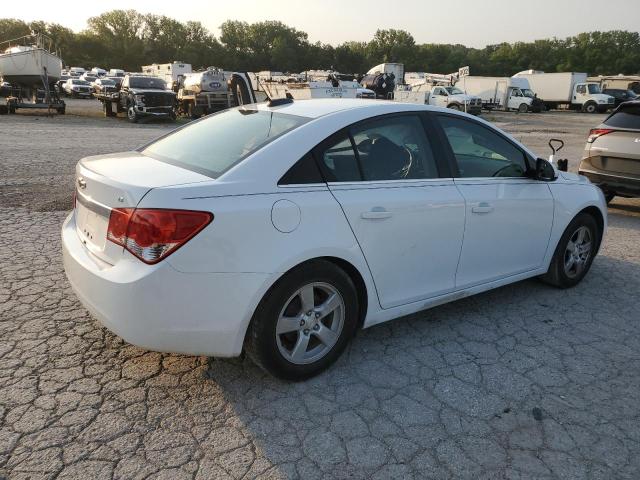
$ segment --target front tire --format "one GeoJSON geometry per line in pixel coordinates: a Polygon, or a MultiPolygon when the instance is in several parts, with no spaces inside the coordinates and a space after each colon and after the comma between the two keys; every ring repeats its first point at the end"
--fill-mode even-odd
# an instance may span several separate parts
{"type": "Polygon", "coordinates": [[[292,270],[279,280],[266,294],[254,314],[245,339],[245,351],[257,365],[278,378],[296,381],[307,379],[320,373],[336,361],[355,332],[359,309],[356,288],[348,275],[334,264],[324,260],[314,260],[292,270]]]}
{"type": "Polygon", "coordinates": [[[461,109],[459,105],[457,104],[452,104],[448,106],[448,108],[453,110],[460,111],[461,109]]]}
{"type": "Polygon", "coordinates": [[[580,213],[569,224],[558,243],[548,271],[541,279],[545,282],[560,288],[570,288],[578,284],[588,272],[598,249],[601,233],[593,216],[587,213],[580,213]]]}
{"type": "Polygon", "coordinates": [[[528,105],[524,103],[523,103],[519,105],[518,110],[519,113],[527,113],[528,109],[528,105]]]}
{"type": "Polygon", "coordinates": [[[584,112],[589,113],[591,114],[596,113],[598,108],[596,104],[592,102],[589,102],[585,104],[583,108],[584,112]]]}
{"type": "Polygon", "coordinates": [[[135,112],[135,107],[131,106],[129,106],[127,110],[127,117],[130,123],[135,123],[137,122],[139,118],[136,111],[135,112]]]}

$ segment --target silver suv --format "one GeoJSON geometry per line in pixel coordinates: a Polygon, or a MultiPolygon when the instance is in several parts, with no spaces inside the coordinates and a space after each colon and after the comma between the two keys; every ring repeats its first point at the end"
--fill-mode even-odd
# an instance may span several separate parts
{"type": "Polygon", "coordinates": [[[597,127],[590,131],[583,157],[579,167],[579,173],[586,176],[603,190],[608,203],[616,196],[631,197],[640,197],[640,101],[630,101],[621,104],[597,127]]]}

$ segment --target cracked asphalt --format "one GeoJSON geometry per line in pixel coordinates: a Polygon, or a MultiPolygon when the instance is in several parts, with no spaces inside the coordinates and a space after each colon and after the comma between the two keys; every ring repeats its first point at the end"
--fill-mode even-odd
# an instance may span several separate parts
{"type": "MultiPolygon", "coordinates": [[[[71,202],[74,164],[84,155],[130,149],[174,127],[169,124],[128,125],[125,121],[72,115],[51,118],[20,115],[0,118],[0,476],[12,479],[105,479],[328,478],[611,479],[638,479],[640,468],[640,201],[615,199],[610,208],[610,228],[602,250],[585,281],[572,290],[557,290],[532,279],[361,331],[336,365],[323,375],[303,383],[286,383],[270,378],[244,359],[220,360],[148,352],[128,344],[98,325],[83,309],[69,287],[62,270],[59,230],[71,202]]],[[[599,116],[558,113],[537,115],[496,114],[488,116],[546,157],[546,139],[561,130],[574,170],[588,129],[602,120],[599,116]]]]}

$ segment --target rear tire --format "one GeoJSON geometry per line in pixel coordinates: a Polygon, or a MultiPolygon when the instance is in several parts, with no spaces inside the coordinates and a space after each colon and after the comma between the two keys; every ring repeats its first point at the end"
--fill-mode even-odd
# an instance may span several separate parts
{"type": "Polygon", "coordinates": [[[245,352],[258,366],[278,378],[296,381],[307,379],[318,374],[335,362],[345,348],[356,329],[359,309],[356,288],[348,275],[334,264],[324,260],[315,260],[306,263],[288,272],[266,293],[255,312],[245,338],[245,352]]]}
{"type": "Polygon", "coordinates": [[[572,287],[578,284],[588,272],[595,256],[601,239],[601,233],[593,216],[587,213],[580,213],[569,224],[558,243],[548,271],[541,279],[547,283],[563,289],[572,287]]]}

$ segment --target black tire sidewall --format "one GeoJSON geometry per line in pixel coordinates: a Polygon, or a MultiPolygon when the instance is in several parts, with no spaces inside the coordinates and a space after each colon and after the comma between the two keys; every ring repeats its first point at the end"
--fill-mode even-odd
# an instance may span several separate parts
{"type": "Polygon", "coordinates": [[[297,381],[309,378],[323,371],[336,361],[354,334],[358,321],[358,299],[356,289],[349,276],[342,270],[330,262],[320,260],[307,263],[289,272],[283,277],[269,290],[256,310],[248,333],[250,346],[248,353],[259,365],[273,375],[281,379],[297,381]],[[278,348],[275,332],[278,317],[285,304],[299,287],[314,282],[323,282],[332,285],[341,294],[345,307],[345,315],[344,324],[339,339],[330,352],[316,362],[305,365],[297,365],[290,362],[283,357],[278,348]]]}
{"type": "Polygon", "coordinates": [[[575,217],[565,230],[557,246],[552,263],[553,272],[554,279],[553,283],[562,288],[570,288],[578,284],[587,274],[596,255],[600,242],[601,233],[593,216],[586,213],[581,213],[575,217]],[[567,244],[570,238],[580,226],[586,226],[590,231],[592,238],[592,250],[584,270],[577,276],[573,278],[568,277],[564,270],[564,254],[566,250],[567,244]]]}

